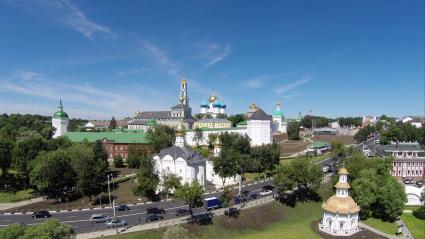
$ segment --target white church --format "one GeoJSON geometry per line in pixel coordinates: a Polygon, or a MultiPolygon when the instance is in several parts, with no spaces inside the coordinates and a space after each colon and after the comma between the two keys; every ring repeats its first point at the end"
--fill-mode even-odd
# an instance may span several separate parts
{"type": "MultiPolygon", "coordinates": [[[[206,163],[207,159],[202,157],[199,153],[194,151],[190,148],[186,147],[185,140],[185,136],[186,132],[182,122],[181,121],[176,130],[176,136],[175,145],[171,147],[163,149],[157,154],[153,158],[155,162],[155,167],[160,176],[169,174],[173,174],[181,178],[181,183],[191,183],[196,180],[201,185],[205,188],[205,173],[206,163]]],[[[161,182],[164,177],[160,177],[161,182]]]]}
{"type": "Polygon", "coordinates": [[[54,133],[52,137],[52,138],[56,138],[64,135],[68,132],[69,120],[68,114],[63,110],[62,101],[60,100],[58,109],[54,114],[52,118],[52,125],[54,129],[54,133]]]}
{"type": "Polygon", "coordinates": [[[324,212],[323,217],[319,225],[319,229],[322,231],[335,236],[351,236],[359,231],[358,220],[359,222],[359,214],[360,208],[355,202],[349,194],[350,186],[347,181],[348,177],[348,171],[344,168],[339,169],[339,182],[335,185],[336,191],[336,195],[331,196],[322,206],[324,212]]]}

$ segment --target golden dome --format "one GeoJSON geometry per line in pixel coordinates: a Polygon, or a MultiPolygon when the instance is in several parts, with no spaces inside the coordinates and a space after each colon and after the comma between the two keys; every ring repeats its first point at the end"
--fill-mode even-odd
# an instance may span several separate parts
{"type": "Polygon", "coordinates": [[[216,101],[217,99],[218,98],[214,95],[211,95],[209,98],[209,102],[212,103],[216,101]]]}
{"type": "Polygon", "coordinates": [[[341,174],[348,175],[349,174],[346,168],[344,167],[343,167],[339,169],[339,174],[341,174]]]}
{"type": "Polygon", "coordinates": [[[250,109],[257,109],[257,107],[255,103],[252,103],[249,108],[250,109]]]}
{"type": "Polygon", "coordinates": [[[335,186],[335,188],[340,189],[350,189],[350,185],[348,183],[338,182],[337,183],[335,186]]]}
{"type": "Polygon", "coordinates": [[[187,84],[187,82],[186,78],[183,78],[182,80],[182,84],[187,84]]]}
{"type": "Polygon", "coordinates": [[[186,132],[186,130],[181,120],[175,131],[175,135],[178,136],[185,136],[186,132]]]}
{"type": "Polygon", "coordinates": [[[359,212],[360,208],[354,201],[351,197],[352,196],[342,197],[338,197],[335,195],[329,198],[322,206],[323,209],[330,212],[335,213],[349,214],[359,212]]]}
{"type": "Polygon", "coordinates": [[[217,137],[214,143],[214,146],[218,148],[222,146],[221,142],[219,138],[220,137],[217,137]]]}

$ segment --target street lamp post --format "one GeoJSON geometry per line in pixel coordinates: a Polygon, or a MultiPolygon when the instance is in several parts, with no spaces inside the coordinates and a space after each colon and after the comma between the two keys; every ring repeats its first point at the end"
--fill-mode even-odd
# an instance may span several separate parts
{"type": "Polygon", "coordinates": [[[110,185],[110,180],[109,179],[110,175],[107,175],[108,190],[109,200],[110,207],[112,207],[111,200],[110,185]]]}
{"type": "Polygon", "coordinates": [[[117,219],[115,207],[116,207],[114,191],[113,192],[114,188],[114,179],[112,173],[111,175],[112,183],[113,199],[113,206],[112,206],[114,218],[115,224],[116,234],[118,234],[117,219]]]}

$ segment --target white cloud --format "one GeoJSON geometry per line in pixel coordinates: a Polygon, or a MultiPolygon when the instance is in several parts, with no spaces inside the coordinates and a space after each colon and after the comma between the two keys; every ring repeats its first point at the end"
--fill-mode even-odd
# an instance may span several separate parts
{"type": "Polygon", "coordinates": [[[215,64],[223,60],[227,57],[232,53],[232,48],[227,44],[222,45],[214,43],[207,46],[205,52],[201,54],[201,58],[205,59],[207,61],[206,65],[207,67],[215,64]]]}
{"type": "Polygon", "coordinates": [[[279,73],[275,74],[265,75],[260,76],[247,80],[243,82],[246,87],[248,88],[255,89],[262,88],[267,81],[276,80],[280,78],[294,74],[295,73],[279,73]]]}
{"type": "Polygon", "coordinates": [[[180,68],[181,68],[181,64],[169,58],[165,51],[159,47],[147,41],[142,41],[142,48],[150,54],[159,65],[161,70],[174,77],[181,77],[180,68]]]}
{"type": "Polygon", "coordinates": [[[301,79],[289,84],[280,86],[274,89],[274,92],[277,94],[281,94],[295,89],[301,85],[302,85],[310,81],[310,77],[305,78],[301,79]]]}
{"type": "Polygon", "coordinates": [[[86,37],[91,40],[93,39],[94,35],[100,34],[108,37],[112,37],[113,35],[112,31],[107,27],[93,21],[82,11],[75,5],[68,0],[34,0],[22,1],[17,0],[17,1],[11,3],[22,7],[35,14],[41,13],[49,16],[53,18],[58,22],[69,27],[82,34],[86,37]]]}
{"type": "MultiPolygon", "coordinates": [[[[92,109],[92,114],[104,115],[106,111],[111,115],[124,116],[128,114],[132,115],[136,111],[144,109],[164,109],[169,108],[165,105],[161,105],[166,102],[167,96],[160,91],[156,89],[144,86],[137,86],[137,90],[133,86],[129,86],[130,89],[118,89],[116,88],[112,91],[99,87],[88,84],[67,83],[57,79],[53,80],[41,73],[28,71],[18,71],[9,78],[5,79],[0,79],[0,91],[24,95],[42,99],[57,100],[61,98],[66,101],[92,109]],[[32,75],[33,76],[30,81],[27,77],[32,75]],[[143,94],[136,94],[136,92],[143,92],[143,94]]],[[[81,108],[78,112],[82,112],[81,108]]]]}

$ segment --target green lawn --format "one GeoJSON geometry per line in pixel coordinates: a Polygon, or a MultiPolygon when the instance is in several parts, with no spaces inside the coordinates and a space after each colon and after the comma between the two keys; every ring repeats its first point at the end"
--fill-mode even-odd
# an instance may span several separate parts
{"type": "MultiPolygon", "coordinates": [[[[311,222],[319,219],[322,214],[320,203],[308,202],[310,203],[300,203],[294,208],[283,206],[277,203],[272,203],[262,207],[242,211],[240,217],[236,219],[228,219],[222,216],[215,218],[213,225],[208,226],[188,225],[184,225],[191,233],[191,239],[212,239],[216,238],[223,239],[243,239],[247,238],[257,239],[255,238],[268,239],[280,238],[291,239],[305,238],[314,239],[322,238],[311,229],[311,222]]],[[[164,230],[151,230],[149,231],[139,232],[117,236],[105,237],[109,239],[134,239],[138,238],[151,239],[160,239],[164,230]]]]}
{"type": "Polygon", "coordinates": [[[406,214],[406,213],[401,215],[401,218],[405,223],[410,231],[416,239],[425,239],[425,220],[422,220],[415,217],[411,214],[406,214]]]}
{"type": "Polygon", "coordinates": [[[22,190],[15,193],[16,194],[9,192],[0,192],[0,203],[8,203],[21,201],[26,200],[32,198],[34,198],[34,195],[32,194],[33,190],[32,189],[28,189],[26,190],[22,190]]]}
{"type": "Polygon", "coordinates": [[[380,219],[372,218],[368,218],[367,220],[363,221],[362,222],[381,231],[394,236],[397,231],[398,227],[395,222],[385,222],[380,219]]]}

